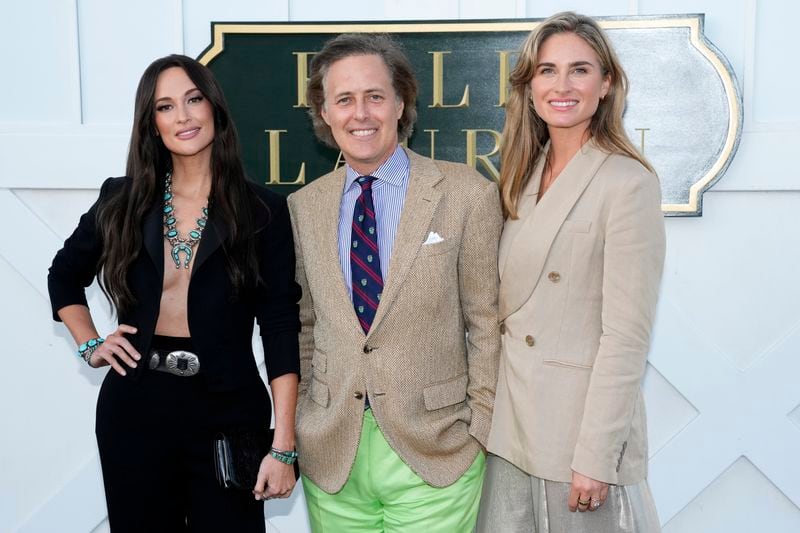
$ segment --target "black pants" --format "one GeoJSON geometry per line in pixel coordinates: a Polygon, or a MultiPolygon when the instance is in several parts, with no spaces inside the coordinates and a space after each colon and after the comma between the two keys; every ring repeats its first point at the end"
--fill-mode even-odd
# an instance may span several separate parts
{"type": "MultiPolygon", "coordinates": [[[[128,532],[265,532],[263,502],[256,501],[250,491],[227,491],[220,488],[215,476],[213,458],[213,437],[215,432],[226,427],[269,425],[271,409],[268,393],[257,375],[251,387],[228,392],[209,392],[203,378],[202,373],[192,377],[180,377],[156,371],[146,371],[138,383],[109,370],[98,397],[96,428],[111,530],[115,533],[128,532]]],[[[179,349],[171,346],[158,346],[168,349],[179,349]]]]}

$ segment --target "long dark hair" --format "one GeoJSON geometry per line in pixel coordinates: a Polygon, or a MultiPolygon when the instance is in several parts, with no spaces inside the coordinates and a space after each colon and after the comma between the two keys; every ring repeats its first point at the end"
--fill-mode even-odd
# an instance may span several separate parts
{"type": "Polygon", "coordinates": [[[228,226],[228,238],[223,245],[227,251],[227,268],[233,286],[238,291],[256,281],[258,270],[254,239],[254,216],[251,200],[252,195],[241,163],[238,137],[220,86],[209,69],[193,59],[182,55],[170,55],[156,60],[148,66],[140,79],[136,93],[134,118],[125,173],[132,179],[130,187],[124,187],[98,210],[97,222],[103,245],[103,250],[98,266],[98,278],[105,293],[118,312],[128,309],[137,302],[127,282],[128,269],[141,251],[143,242],[142,223],[145,215],[162,197],[165,174],[171,169],[171,154],[156,132],[154,98],[158,77],[164,70],[175,67],[182,68],[213,108],[215,130],[211,156],[212,183],[209,200],[210,216],[228,226]]]}

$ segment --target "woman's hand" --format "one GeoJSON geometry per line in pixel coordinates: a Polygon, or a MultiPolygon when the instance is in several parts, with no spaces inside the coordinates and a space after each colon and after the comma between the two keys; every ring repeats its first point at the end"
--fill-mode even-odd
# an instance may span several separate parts
{"type": "Polygon", "coordinates": [[[257,500],[266,500],[274,498],[288,498],[291,494],[296,483],[293,465],[289,465],[277,460],[269,454],[263,458],[260,466],[256,483],[253,492],[257,500]]]}
{"type": "Polygon", "coordinates": [[[571,490],[568,499],[568,507],[571,512],[579,511],[583,512],[587,510],[593,511],[599,508],[605,501],[607,497],[609,487],[608,483],[596,480],[583,475],[577,472],[573,471],[572,476],[571,490]]]}
{"type": "Polygon", "coordinates": [[[93,352],[89,361],[89,365],[96,368],[109,365],[122,376],[126,376],[126,370],[120,363],[120,361],[131,368],[136,368],[138,362],[141,358],[141,356],[123,334],[133,334],[137,332],[137,328],[124,324],[120,324],[117,329],[106,337],[104,342],[93,352]]]}

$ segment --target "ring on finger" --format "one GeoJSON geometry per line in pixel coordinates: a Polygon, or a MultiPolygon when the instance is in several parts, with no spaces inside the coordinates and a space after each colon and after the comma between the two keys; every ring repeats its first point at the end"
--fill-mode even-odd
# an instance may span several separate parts
{"type": "Polygon", "coordinates": [[[598,499],[591,499],[591,507],[592,509],[596,509],[600,507],[602,505],[602,501],[598,499]]]}
{"type": "Polygon", "coordinates": [[[591,500],[581,500],[580,497],[577,501],[578,505],[581,506],[588,506],[591,500]]]}

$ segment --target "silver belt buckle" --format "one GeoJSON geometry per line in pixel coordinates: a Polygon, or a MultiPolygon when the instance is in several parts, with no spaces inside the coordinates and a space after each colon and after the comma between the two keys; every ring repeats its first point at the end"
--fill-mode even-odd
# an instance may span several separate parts
{"type": "Polygon", "coordinates": [[[159,368],[160,360],[160,356],[155,350],[152,354],[148,365],[150,369],[163,371],[175,375],[185,377],[194,376],[199,372],[200,366],[199,358],[194,353],[180,350],[169,352],[165,357],[164,366],[159,368]]]}
{"type": "Polygon", "coordinates": [[[167,354],[165,362],[166,368],[173,374],[181,376],[192,376],[198,373],[200,367],[199,358],[193,352],[179,351],[172,351],[167,354]]]}

